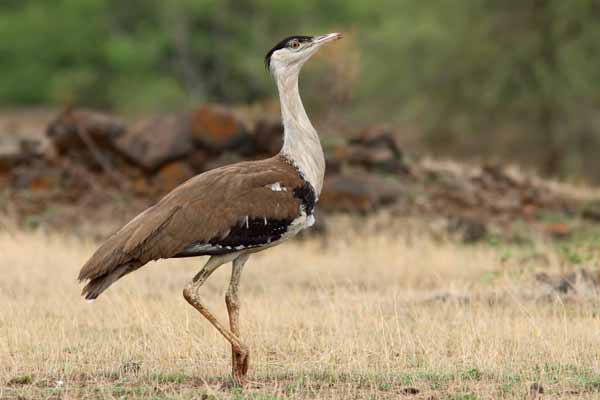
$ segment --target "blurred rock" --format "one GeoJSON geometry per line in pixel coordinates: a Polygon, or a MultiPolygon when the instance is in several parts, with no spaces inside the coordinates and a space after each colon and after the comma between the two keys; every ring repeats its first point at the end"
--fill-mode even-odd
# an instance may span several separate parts
{"type": "Polygon", "coordinates": [[[364,179],[355,179],[350,177],[338,176],[326,178],[319,202],[320,207],[330,211],[335,210],[339,211],[367,213],[374,207],[374,200],[368,185],[364,179]]]}
{"type": "Polygon", "coordinates": [[[211,105],[204,105],[189,114],[189,123],[192,136],[195,142],[210,149],[221,150],[240,147],[249,143],[248,131],[243,121],[239,118],[229,109],[221,106],[211,105]]]}
{"type": "Polygon", "coordinates": [[[177,162],[172,162],[165,165],[159,170],[154,180],[155,186],[162,194],[170,191],[193,176],[194,174],[190,167],[182,161],[175,161],[177,162]]]}
{"type": "Polygon", "coordinates": [[[191,134],[185,117],[166,115],[142,120],[133,125],[125,134],[118,138],[115,144],[118,150],[126,157],[134,163],[147,171],[155,171],[168,162],[184,158],[193,152],[194,148],[191,134]]]}
{"type": "Polygon", "coordinates": [[[52,189],[56,189],[61,187],[61,183],[63,172],[60,168],[41,159],[37,159],[37,160],[16,168],[13,171],[11,182],[14,187],[19,189],[26,190],[32,193],[37,193],[46,192],[52,189]]]}
{"type": "Polygon", "coordinates": [[[401,174],[410,175],[410,167],[406,161],[403,151],[397,141],[396,136],[390,128],[381,125],[377,125],[366,129],[358,136],[350,140],[348,148],[345,151],[346,158],[349,162],[362,165],[367,168],[386,173],[401,174]]]}
{"type": "Polygon", "coordinates": [[[357,173],[352,175],[336,175],[326,178],[321,196],[319,202],[320,206],[325,210],[332,211],[338,211],[364,214],[374,210],[379,207],[393,204],[402,194],[402,190],[401,186],[397,181],[374,175],[357,173]]]}
{"type": "Polygon", "coordinates": [[[33,139],[29,139],[10,135],[0,135],[0,172],[4,171],[8,171],[20,163],[41,155],[39,142],[33,139]]]}
{"type": "Polygon", "coordinates": [[[206,171],[243,161],[245,159],[238,154],[233,152],[226,152],[214,158],[209,158],[205,165],[205,169],[206,171]]]}
{"type": "Polygon", "coordinates": [[[505,171],[501,166],[494,164],[486,164],[481,167],[481,172],[473,179],[479,182],[483,186],[489,188],[496,188],[501,187],[505,189],[522,186],[519,182],[505,172],[505,171]]]}
{"type": "Polygon", "coordinates": [[[256,124],[254,130],[254,135],[255,147],[257,152],[271,156],[277,154],[283,146],[283,125],[281,119],[277,118],[261,118],[256,124]]]}
{"type": "Polygon", "coordinates": [[[39,192],[46,192],[50,190],[59,186],[59,180],[56,175],[43,175],[37,176],[32,178],[29,182],[29,190],[34,193],[39,192]]]}
{"type": "Polygon", "coordinates": [[[359,166],[371,171],[395,174],[408,174],[408,169],[400,159],[396,159],[392,150],[388,148],[370,148],[359,145],[355,145],[341,144],[333,147],[332,159],[337,163],[343,163],[355,166],[359,166]]]}
{"type": "Polygon", "coordinates": [[[134,193],[143,195],[152,192],[152,190],[153,186],[149,184],[148,179],[145,177],[141,176],[135,178],[130,181],[131,185],[130,187],[134,192],[134,193]]]}
{"type": "MultiPolygon", "coordinates": [[[[39,142],[24,142],[7,135],[0,137],[0,183],[23,191],[22,202],[27,203],[27,195],[36,192],[69,203],[90,201],[90,191],[116,190],[120,193],[128,190],[147,200],[161,196],[195,174],[240,161],[264,158],[278,153],[283,143],[283,128],[280,117],[255,113],[251,116],[255,122],[251,133],[243,120],[230,108],[208,104],[182,115],[161,115],[141,120],[128,128],[121,119],[105,114],[87,110],[66,110],[47,126],[47,136],[52,146],[40,146],[39,142]],[[88,135],[82,140],[82,131],[88,135]],[[44,147],[44,155],[38,150],[44,147]]],[[[427,159],[408,160],[393,130],[383,125],[375,125],[353,136],[348,132],[322,138],[326,153],[327,173],[319,208],[322,212],[370,213],[386,207],[392,208],[397,215],[413,214],[438,216],[449,223],[443,227],[469,243],[481,240],[490,228],[499,233],[516,219],[531,222],[553,238],[567,238],[575,227],[562,224],[549,224],[539,219],[544,215],[563,215],[569,210],[563,197],[540,180],[499,165],[488,164],[480,166],[427,159]]],[[[585,206],[580,213],[584,219],[600,221],[600,203],[585,206]]],[[[22,204],[23,216],[28,213],[26,204],[22,204]]],[[[31,206],[35,209],[48,200],[31,206]]]]}
{"type": "Polygon", "coordinates": [[[351,143],[364,145],[370,147],[379,147],[390,148],[394,152],[394,156],[399,159],[403,158],[403,153],[396,139],[395,133],[388,126],[382,125],[374,125],[364,130],[355,138],[351,140],[351,143]]]}
{"type": "Polygon", "coordinates": [[[195,173],[199,173],[209,170],[205,167],[210,161],[210,155],[208,150],[202,149],[195,149],[192,154],[187,157],[187,163],[192,169],[195,173]]]}
{"type": "Polygon", "coordinates": [[[63,154],[70,150],[74,150],[78,151],[86,148],[86,144],[82,139],[81,135],[84,131],[98,147],[112,147],[112,143],[126,131],[126,125],[121,119],[102,113],[86,110],[67,109],[48,125],[46,133],[59,154],[63,154]]]}

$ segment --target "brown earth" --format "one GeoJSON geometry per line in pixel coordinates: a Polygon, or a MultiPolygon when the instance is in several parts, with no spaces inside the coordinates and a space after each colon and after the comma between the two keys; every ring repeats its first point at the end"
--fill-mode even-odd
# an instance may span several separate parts
{"type": "MultiPolygon", "coordinates": [[[[269,157],[280,149],[283,129],[279,118],[268,113],[245,119],[228,107],[205,104],[184,114],[165,114],[128,121],[118,116],[91,110],[68,109],[54,117],[48,113],[37,115],[35,125],[22,113],[12,119],[0,118],[0,209],[22,223],[55,227],[73,226],[83,219],[89,221],[113,219],[121,222],[155,201],[191,176],[219,166],[243,160],[269,157]]],[[[577,215],[596,222],[598,213],[591,198],[589,207],[582,207],[582,200],[546,182],[516,170],[497,165],[465,165],[414,158],[401,146],[399,133],[382,124],[357,132],[346,133],[331,143],[324,141],[327,163],[327,176],[320,202],[321,217],[334,213],[346,213],[364,215],[386,209],[399,218],[414,214],[445,220],[449,231],[458,233],[466,242],[478,241],[492,229],[503,229],[518,220],[537,227],[542,233],[555,238],[567,237],[572,232],[569,224],[545,222],[548,215],[577,215]]]]}

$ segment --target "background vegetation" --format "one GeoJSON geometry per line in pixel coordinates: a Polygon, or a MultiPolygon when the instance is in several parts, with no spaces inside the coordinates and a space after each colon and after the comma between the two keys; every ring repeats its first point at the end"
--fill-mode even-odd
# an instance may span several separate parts
{"type": "Polygon", "coordinates": [[[383,0],[371,3],[360,0],[306,0],[299,2],[271,0],[181,0],[173,3],[155,0],[3,0],[0,15],[0,107],[59,106],[69,103],[126,111],[178,110],[207,100],[234,104],[254,103],[274,96],[274,88],[260,61],[275,41],[288,34],[339,30],[349,33],[348,40],[323,63],[334,69],[323,78],[322,65],[310,68],[306,76],[308,100],[315,110],[333,109],[339,118],[349,123],[395,122],[404,137],[417,137],[417,143],[436,153],[527,163],[550,175],[579,176],[599,181],[600,128],[598,114],[600,93],[600,2],[596,0],[477,0],[424,2],[416,0],[383,0]]]}

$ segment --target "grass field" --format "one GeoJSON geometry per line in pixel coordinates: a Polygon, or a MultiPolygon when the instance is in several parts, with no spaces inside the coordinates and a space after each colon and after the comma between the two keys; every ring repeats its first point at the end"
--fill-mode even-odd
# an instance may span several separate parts
{"type": "MultiPolygon", "coordinates": [[[[80,285],[75,280],[78,269],[95,248],[92,242],[62,235],[15,231],[0,234],[0,399],[96,398],[249,399],[304,398],[357,399],[415,399],[592,398],[600,398],[600,298],[593,288],[581,288],[563,295],[534,280],[536,272],[558,273],[573,268],[555,246],[538,239],[523,247],[493,243],[467,246],[419,233],[418,229],[379,232],[367,223],[360,234],[342,224],[336,237],[300,241],[296,240],[252,257],[244,272],[241,291],[243,336],[252,351],[250,378],[263,386],[243,391],[228,386],[230,351],[226,341],[181,297],[182,286],[200,269],[204,259],[170,260],[152,264],[120,281],[91,305],[79,298],[80,285]]],[[[231,267],[223,266],[204,286],[204,299],[223,320],[227,317],[223,300],[231,267]]],[[[596,260],[593,254],[585,260],[592,266],[596,260]]]]}

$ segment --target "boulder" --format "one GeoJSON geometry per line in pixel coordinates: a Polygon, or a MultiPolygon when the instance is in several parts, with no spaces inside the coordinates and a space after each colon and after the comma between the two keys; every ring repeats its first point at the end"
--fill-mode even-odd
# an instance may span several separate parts
{"type": "Polygon", "coordinates": [[[186,159],[188,164],[192,169],[195,173],[199,173],[203,172],[207,170],[207,165],[210,161],[210,156],[209,152],[205,149],[198,148],[193,151],[186,159]]]}
{"type": "Polygon", "coordinates": [[[154,181],[156,189],[160,192],[165,193],[170,191],[193,176],[194,174],[190,167],[182,161],[176,161],[164,165],[158,172],[155,177],[154,181]]]}
{"type": "Polygon", "coordinates": [[[234,152],[225,152],[219,156],[210,158],[205,164],[204,169],[206,171],[221,167],[232,164],[244,161],[244,159],[238,154],[234,152]]]}
{"type": "Polygon", "coordinates": [[[283,146],[283,130],[284,132],[283,124],[280,118],[262,118],[257,121],[254,130],[254,138],[255,148],[257,153],[271,156],[277,154],[283,146]]]}
{"type": "Polygon", "coordinates": [[[204,105],[188,114],[189,126],[194,141],[201,146],[211,149],[220,150],[235,148],[249,143],[250,139],[248,136],[248,130],[242,120],[228,108],[214,105],[204,105]]]}
{"type": "Polygon", "coordinates": [[[404,155],[397,141],[393,132],[387,128],[382,126],[373,126],[363,131],[356,137],[351,139],[346,143],[339,144],[334,146],[328,155],[333,164],[348,164],[362,167],[369,170],[393,174],[399,174],[410,175],[410,168],[406,162],[404,155]]]}
{"type": "Polygon", "coordinates": [[[38,192],[46,192],[50,190],[60,188],[63,175],[63,170],[52,162],[41,157],[27,159],[27,161],[16,166],[12,170],[10,174],[10,185],[14,188],[28,191],[33,193],[38,192]]]}
{"type": "Polygon", "coordinates": [[[408,174],[409,170],[401,159],[396,158],[392,150],[386,147],[379,147],[371,148],[361,145],[341,144],[333,147],[333,152],[328,153],[328,158],[335,164],[347,164],[355,166],[359,166],[371,171],[395,174],[408,174]]]}
{"type": "Polygon", "coordinates": [[[40,155],[41,155],[40,144],[38,140],[19,137],[8,134],[0,135],[0,172],[4,171],[5,172],[10,170],[18,164],[24,162],[40,155]]]}
{"type": "Polygon", "coordinates": [[[138,121],[123,135],[116,140],[115,145],[119,152],[132,162],[147,171],[156,171],[168,162],[184,158],[193,152],[194,148],[193,141],[186,118],[173,115],[164,115],[138,121]]]}
{"type": "Polygon", "coordinates": [[[319,204],[322,209],[326,211],[335,211],[365,214],[375,210],[380,207],[394,204],[399,199],[402,194],[402,187],[397,181],[372,174],[357,173],[352,175],[336,175],[329,177],[325,180],[323,191],[320,197],[319,204]]]}
{"type": "Polygon", "coordinates": [[[372,148],[376,147],[383,148],[387,148],[391,150],[395,158],[399,159],[403,159],[404,155],[393,131],[388,127],[384,125],[374,125],[364,130],[355,138],[351,139],[350,144],[357,144],[372,148]]]}
{"type": "Polygon", "coordinates": [[[70,150],[79,151],[87,147],[81,136],[82,131],[87,133],[97,147],[112,147],[112,143],[119,137],[124,134],[127,128],[125,123],[121,120],[113,116],[97,112],[86,110],[67,109],[61,113],[58,117],[49,124],[46,130],[46,134],[59,154],[63,154],[70,150]]]}
{"type": "Polygon", "coordinates": [[[0,170],[9,170],[17,164],[21,160],[22,156],[21,150],[20,143],[18,139],[8,135],[0,136],[0,170]]]}

